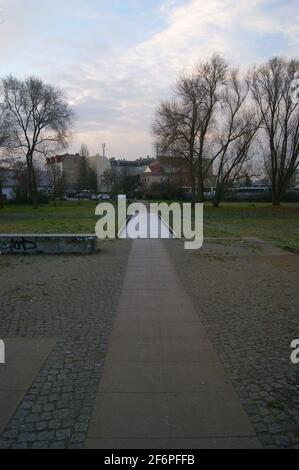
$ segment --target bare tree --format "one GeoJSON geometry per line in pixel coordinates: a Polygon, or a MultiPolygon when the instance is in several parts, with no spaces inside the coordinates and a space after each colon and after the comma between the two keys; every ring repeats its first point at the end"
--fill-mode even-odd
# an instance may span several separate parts
{"type": "Polygon", "coordinates": [[[6,157],[2,155],[0,157],[0,209],[3,209],[4,207],[4,202],[5,198],[3,194],[3,185],[5,181],[7,173],[10,167],[9,164],[10,164],[10,160],[6,157]]]}
{"type": "Polygon", "coordinates": [[[33,207],[36,208],[38,198],[36,177],[34,167],[34,157],[46,156],[49,152],[53,152],[58,149],[67,147],[70,136],[70,128],[74,119],[74,115],[65,98],[63,91],[44,82],[38,78],[34,77],[27,78],[26,80],[19,80],[12,75],[2,80],[3,92],[3,105],[10,122],[11,128],[9,139],[9,148],[22,151],[25,157],[28,173],[28,181],[29,195],[33,203],[33,207]]]}
{"type": "Polygon", "coordinates": [[[81,155],[79,156],[86,158],[90,156],[89,150],[87,145],[83,143],[81,146],[79,154],[81,155]]]}
{"type": "Polygon", "coordinates": [[[2,105],[0,107],[0,165],[0,209],[4,208],[4,203],[3,190],[2,188],[5,175],[9,167],[9,160],[6,152],[2,151],[7,144],[9,136],[9,120],[7,115],[2,105]]]}
{"type": "Polygon", "coordinates": [[[61,196],[62,196],[64,188],[64,181],[63,172],[61,166],[58,164],[53,163],[53,164],[48,165],[48,173],[50,178],[52,191],[52,197],[54,205],[55,207],[57,203],[57,199],[61,196]]]}
{"type": "Polygon", "coordinates": [[[215,117],[215,125],[210,137],[212,153],[209,164],[214,166],[215,177],[213,203],[214,207],[218,207],[224,192],[227,187],[232,185],[237,178],[244,177],[247,170],[244,167],[250,157],[250,150],[253,139],[259,129],[260,123],[248,101],[248,95],[250,86],[248,79],[241,79],[238,70],[231,70],[229,74],[227,84],[222,94],[221,105],[215,117]]]}
{"type": "Polygon", "coordinates": [[[111,169],[106,169],[103,174],[102,177],[102,182],[105,188],[108,192],[110,192],[112,191],[113,181],[113,174],[111,169]]]}
{"type": "Polygon", "coordinates": [[[259,67],[255,67],[252,71],[252,94],[262,123],[261,132],[261,138],[263,145],[263,151],[265,158],[265,167],[271,181],[272,187],[272,201],[273,205],[279,205],[283,196],[287,189],[291,179],[299,163],[299,100],[294,100],[292,84],[296,72],[299,68],[299,61],[295,59],[290,60],[286,60],[282,58],[275,57],[259,67]]]}
{"type": "Polygon", "coordinates": [[[220,55],[215,54],[208,60],[200,64],[197,71],[198,81],[199,82],[198,86],[201,91],[202,100],[200,101],[199,114],[198,150],[196,153],[198,160],[197,171],[198,169],[198,191],[199,201],[204,201],[204,181],[209,171],[210,166],[206,165],[204,157],[206,152],[206,145],[208,138],[208,134],[212,131],[214,114],[217,110],[217,105],[221,103],[223,87],[227,84],[227,77],[229,68],[227,63],[220,55]]]}
{"type": "Polygon", "coordinates": [[[154,142],[153,146],[155,154],[155,157],[158,159],[161,155],[162,157],[161,152],[161,145],[158,139],[156,142],[154,142]]]}
{"type": "Polygon", "coordinates": [[[170,102],[163,102],[159,107],[156,113],[156,118],[153,127],[153,131],[160,144],[160,148],[166,156],[174,156],[179,155],[186,159],[190,174],[191,180],[192,202],[194,203],[196,199],[196,188],[195,155],[195,142],[197,129],[195,115],[196,111],[195,106],[184,105],[184,103],[174,101],[170,102]]]}
{"type": "Polygon", "coordinates": [[[191,177],[192,202],[196,202],[196,192],[200,202],[204,199],[204,180],[207,173],[205,162],[205,146],[208,134],[213,124],[213,117],[221,96],[221,91],[226,82],[228,66],[223,58],[218,55],[214,55],[209,59],[201,63],[191,75],[182,76],[175,85],[175,98],[171,101],[163,102],[158,109],[153,127],[153,132],[161,147],[169,155],[181,155],[187,160],[191,177]]]}

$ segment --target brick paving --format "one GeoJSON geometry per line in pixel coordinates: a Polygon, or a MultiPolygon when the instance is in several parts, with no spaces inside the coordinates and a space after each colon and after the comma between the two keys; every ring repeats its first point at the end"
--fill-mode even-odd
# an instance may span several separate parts
{"type": "MultiPolygon", "coordinates": [[[[105,242],[102,252],[92,256],[0,256],[0,338],[51,337],[57,339],[54,348],[0,437],[0,448],[82,448],[84,445],[114,318],[122,286],[131,244],[127,241],[105,242]]],[[[299,367],[290,363],[290,342],[299,336],[298,295],[298,255],[275,255],[262,252],[256,245],[237,242],[206,243],[204,249],[199,251],[184,251],[182,241],[172,240],[165,242],[180,277],[231,381],[234,386],[263,446],[267,448],[299,448],[299,367]]]]}
{"type": "Polygon", "coordinates": [[[171,255],[181,279],[194,304],[197,312],[206,329],[224,367],[235,388],[263,446],[267,448],[299,448],[299,365],[293,365],[290,360],[290,344],[292,340],[299,337],[299,317],[298,313],[299,297],[298,285],[299,275],[299,255],[279,254],[270,247],[265,254],[257,245],[236,242],[206,243],[201,251],[185,251],[180,240],[164,242],[171,255]]]}
{"type": "Polygon", "coordinates": [[[109,338],[122,285],[130,246],[130,241],[107,242],[103,243],[103,250],[95,255],[83,256],[0,256],[0,338],[43,337],[53,337],[57,340],[54,348],[0,437],[0,448],[83,448],[91,414],[93,409],[97,385],[100,378],[109,338]]]}
{"type": "Polygon", "coordinates": [[[110,342],[104,369],[98,389],[96,403],[88,433],[87,448],[144,448],[149,449],[236,448],[260,448],[260,444],[236,393],[222,367],[211,343],[176,272],[172,262],[161,240],[134,240],[110,342]]]}

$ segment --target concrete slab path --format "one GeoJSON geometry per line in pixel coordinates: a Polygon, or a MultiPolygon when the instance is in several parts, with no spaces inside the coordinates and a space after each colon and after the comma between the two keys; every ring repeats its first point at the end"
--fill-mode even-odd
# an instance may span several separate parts
{"type": "Polygon", "coordinates": [[[256,448],[260,447],[253,428],[226,374],[189,298],[180,281],[162,241],[149,239],[133,241],[125,279],[103,372],[97,393],[96,402],[88,433],[86,448],[175,448],[256,448]]]}
{"type": "Polygon", "coordinates": [[[0,371],[0,434],[1,434],[31,385],[35,377],[55,345],[56,340],[52,338],[41,338],[5,338],[5,364],[1,364],[0,371]]]}

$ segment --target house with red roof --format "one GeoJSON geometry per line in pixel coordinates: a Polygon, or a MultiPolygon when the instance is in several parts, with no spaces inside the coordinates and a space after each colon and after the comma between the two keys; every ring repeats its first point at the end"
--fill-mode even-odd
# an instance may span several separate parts
{"type": "MultiPolygon", "coordinates": [[[[191,185],[192,178],[190,169],[186,160],[181,157],[161,157],[149,164],[141,176],[141,185],[143,190],[147,195],[151,195],[151,193],[165,192],[167,190],[173,193],[178,193],[191,194],[191,185]]],[[[212,165],[210,165],[205,181],[205,187],[209,192],[214,181],[212,165]]],[[[209,160],[205,160],[204,164],[209,165],[209,160]]]]}

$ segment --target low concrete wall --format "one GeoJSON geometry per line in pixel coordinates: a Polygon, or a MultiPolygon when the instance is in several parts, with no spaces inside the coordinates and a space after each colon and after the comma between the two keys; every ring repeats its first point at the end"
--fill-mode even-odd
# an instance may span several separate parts
{"type": "Polygon", "coordinates": [[[90,234],[23,234],[2,234],[0,237],[0,253],[27,254],[35,254],[39,253],[54,254],[61,254],[65,253],[74,254],[85,254],[94,253],[97,248],[97,236],[90,234]]]}

